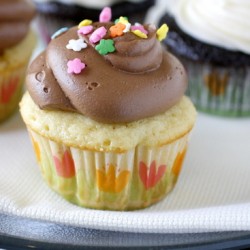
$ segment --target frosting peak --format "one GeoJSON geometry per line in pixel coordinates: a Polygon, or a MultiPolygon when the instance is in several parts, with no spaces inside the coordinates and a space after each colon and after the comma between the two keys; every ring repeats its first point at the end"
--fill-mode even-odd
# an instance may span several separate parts
{"type": "MultiPolygon", "coordinates": [[[[130,32],[118,37],[113,38],[115,46],[115,53],[109,53],[104,55],[104,58],[111,63],[111,65],[120,70],[132,73],[141,73],[152,70],[156,69],[160,66],[162,59],[162,49],[161,44],[157,41],[156,36],[156,28],[152,25],[145,25],[145,30],[148,31],[147,35],[147,39],[142,39],[130,32]]],[[[106,23],[101,22],[97,22],[92,24],[95,29],[103,27],[108,31],[114,24],[110,22],[106,23]]],[[[95,48],[95,44],[90,42],[90,38],[89,35],[83,35],[82,38],[89,44],[95,48]]],[[[110,34],[108,32],[104,38],[110,38],[110,34]]]]}
{"type": "Polygon", "coordinates": [[[180,0],[172,2],[170,10],[174,16],[181,29],[195,38],[206,43],[229,49],[235,51],[240,51],[247,54],[250,54],[250,33],[248,32],[250,25],[249,12],[250,14],[250,1],[246,0],[180,0]]]}
{"type": "Polygon", "coordinates": [[[144,40],[137,38],[134,34],[130,33],[125,36],[120,37],[115,39],[116,49],[117,53],[113,54],[113,53],[106,55],[105,58],[115,67],[128,72],[135,73],[141,73],[157,69],[160,65],[162,61],[162,48],[160,44],[157,40],[155,30],[149,28],[148,38],[144,40]]]}
{"type": "Polygon", "coordinates": [[[28,32],[29,28],[29,24],[31,20],[35,14],[35,8],[31,1],[27,0],[1,0],[0,5],[0,52],[5,49],[15,45],[21,41],[25,37],[28,32]]]}
{"type": "Polygon", "coordinates": [[[79,112],[97,121],[107,123],[119,123],[130,122],[158,114],[163,112],[178,102],[186,91],[187,79],[184,68],[176,58],[164,50],[157,39],[156,28],[150,25],[144,25],[137,24],[130,27],[128,32],[121,33],[120,27],[124,31],[129,26],[123,18],[123,25],[118,25],[109,21],[92,23],[88,20],[83,21],[84,26],[74,27],[61,34],[51,41],[46,51],[36,58],[29,68],[27,79],[27,86],[32,99],[43,109],[56,109],[79,112]]]}

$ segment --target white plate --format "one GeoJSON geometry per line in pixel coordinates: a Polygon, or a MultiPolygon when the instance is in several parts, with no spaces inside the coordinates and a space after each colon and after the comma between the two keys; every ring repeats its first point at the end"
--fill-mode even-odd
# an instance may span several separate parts
{"type": "Polygon", "coordinates": [[[80,208],[65,201],[46,186],[41,177],[25,127],[19,115],[19,113],[6,122],[0,125],[0,212],[24,217],[56,222],[83,227],[99,229],[135,232],[154,232],[169,233],[200,232],[234,230],[250,230],[250,119],[225,119],[199,114],[196,126],[192,135],[188,152],[180,178],[173,192],[166,197],[163,201],[149,208],[132,212],[120,212],[102,211],[80,208]]]}

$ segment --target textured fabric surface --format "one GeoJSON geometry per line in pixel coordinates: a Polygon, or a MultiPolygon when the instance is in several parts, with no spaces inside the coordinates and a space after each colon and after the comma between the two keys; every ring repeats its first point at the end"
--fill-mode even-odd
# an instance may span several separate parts
{"type": "Polygon", "coordinates": [[[81,208],[69,203],[50,190],[43,181],[38,168],[28,135],[19,115],[17,113],[13,118],[0,125],[0,213],[7,213],[23,217],[39,219],[83,227],[118,231],[167,233],[200,232],[234,230],[250,230],[250,119],[225,119],[199,114],[197,123],[190,141],[190,145],[181,175],[175,188],[163,201],[147,209],[130,212],[121,212],[101,211],[81,208]]]}

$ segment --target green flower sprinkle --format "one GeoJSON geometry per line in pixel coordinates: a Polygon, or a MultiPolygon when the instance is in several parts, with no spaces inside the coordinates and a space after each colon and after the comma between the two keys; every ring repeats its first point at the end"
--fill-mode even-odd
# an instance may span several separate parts
{"type": "Polygon", "coordinates": [[[114,42],[112,39],[106,39],[108,40],[102,39],[101,38],[100,43],[94,48],[100,53],[98,54],[105,55],[107,54],[115,51],[114,42]]]}

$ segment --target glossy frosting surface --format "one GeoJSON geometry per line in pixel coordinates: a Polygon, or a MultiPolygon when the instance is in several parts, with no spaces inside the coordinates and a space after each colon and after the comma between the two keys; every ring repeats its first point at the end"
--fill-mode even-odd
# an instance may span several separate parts
{"type": "Polygon", "coordinates": [[[250,31],[249,33],[250,23],[249,15],[250,13],[250,1],[246,0],[179,0],[175,1],[172,1],[170,7],[168,7],[174,16],[179,26],[183,31],[197,39],[206,43],[233,50],[240,51],[250,55],[250,31]]]}
{"type": "MultiPolygon", "coordinates": [[[[148,31],[148,38],[142,39],[130,32],[113,39],[117,51],[103,55],[99,54],[95,48],[96,45],[89,42],[89,35],[78,35],[76,26],[52,40],[47,49],[35,59],[28,70],[27,83],[28,90],[32,98],[41,109],[55,109],[78,112],[100,122],[109,123],[119,123],[130,122],[155,115],[164,112],[169,108],[176,104],[181,98],[186,90],[187,80],[186,72],[180,62],[172,55],[164,50],[159,42],[156,38],[156,27],[149,25],[145,26],[148,31]],[[78,58],[86,64],[86,68],[79,74],[71,74],[67,72],[67,62],[75,58],[78,58]],[[89,45],[84,49],[80,51],[75,51],[66,48],[69,40],[73,39],[77,40],[79,36],[89,45]]],[[[113,23],[98,23],[93,24],[95,30],[102,25],[108,30],[113,23]]],[[[109,31],[104,38],[110,38],[109,31]]]]}
{"type": "Polygon", "coordinates": [[[31,1],[27,0],[1,0],[0,3],[0,52],[7,48],[11,47],[15,45],[21,41],[27,34],[29,30],[30,21],[34,17],[35,13],[35,8],[31,1]]]}

